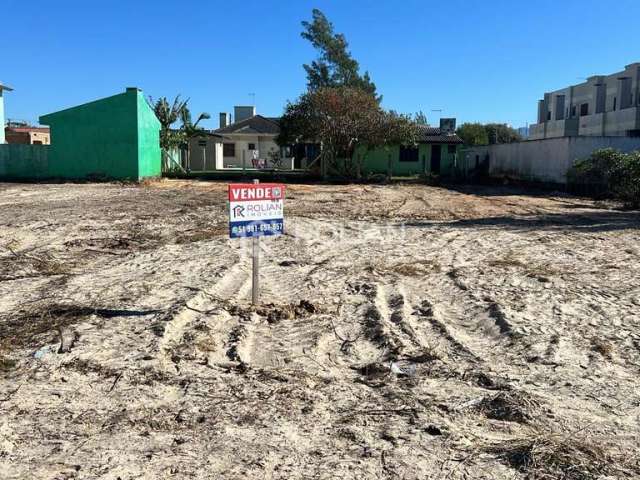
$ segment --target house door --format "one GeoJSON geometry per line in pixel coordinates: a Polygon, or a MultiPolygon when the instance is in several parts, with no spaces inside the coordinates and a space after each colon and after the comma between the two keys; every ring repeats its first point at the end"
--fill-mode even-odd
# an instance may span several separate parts
{"type": "Polygon", "coordinates": [[[293,169],[303,169],[303,160],[306,156],[306,150],[304,144],[295,144],[292,149],[293,157],[294,155],[293,169]]]}
{"type": "Polygon", "coordinates": [[[432,145],[431,156],[431,162],[430,169],[431,173],[436,174],[440,174],[441,160],[441,145],[432,145]]]}
{"type": "Polygon", "coordinates": [[[206,166],[207,156],[209,152],[207,152],[207,140],[197,140],[197,142],[191,142],[190,146],[191,146],[189,162],[190,164],[190,169],[194,171],[202,171],[206,170],[206,166]]]}

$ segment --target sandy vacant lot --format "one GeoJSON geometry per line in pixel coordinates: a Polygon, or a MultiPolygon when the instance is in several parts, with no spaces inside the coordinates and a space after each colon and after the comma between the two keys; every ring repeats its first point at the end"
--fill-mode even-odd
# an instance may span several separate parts
{"type": "Polygon", "coordinates": [[[226,185],[220,183],[165,181],[144,186],[106,184],[0,185],[0,479],[272,479],[276,478],[407,479],[639,478],[640,429],[640,215],[582,199],[493,188],[444,189],[417,185],[371,186],[289,185],[286,203],[286,236],[263,240],[262,306],[250,307],[250,244],[226,238],[226,185]]]}

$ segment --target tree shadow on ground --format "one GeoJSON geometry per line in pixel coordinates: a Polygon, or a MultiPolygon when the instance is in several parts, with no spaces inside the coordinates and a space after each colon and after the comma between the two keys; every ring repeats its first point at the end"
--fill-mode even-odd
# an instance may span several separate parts
{"type": "Polygon", "coordinates": [[[578,198],[565,191],[561,185],[550,185],[546,186],[532,185],[505,185],[490,183],[485,184],[459,183],[444,183],[440,186],[449,190],[464,194],[482,196],[518,196],[541,197],[557,196],[578,199],[578,198]]]}
{"type": "Polygon", "coordinates": [[[445,222],[427,221],[417,221],[403,223],[408,227],[422,227],[426,228],[437,227],[493,229],[502,229],[524,231],[542,230],[547,231],[568,231],[589,233],[613,231],[632,229],[640,229],[640,211],[592,211],[581,213],[565,213],[524,216],[500,216],[471,219],[465,219],[445,222]]]}

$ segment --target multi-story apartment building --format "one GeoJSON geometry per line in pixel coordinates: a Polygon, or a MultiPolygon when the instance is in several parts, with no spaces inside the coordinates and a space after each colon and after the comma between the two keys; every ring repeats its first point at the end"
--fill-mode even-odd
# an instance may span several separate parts
{"type": "Polygon", "coordinates": [[[530,126],[529,136],[530,140],[571,136],[640,136],[640,62],[627,65],[623,71],[608,75],[598,75],[590,77],[585,82],[552,92],[545,93],[544,98],[538,101],[538,123],[530,126]]]}

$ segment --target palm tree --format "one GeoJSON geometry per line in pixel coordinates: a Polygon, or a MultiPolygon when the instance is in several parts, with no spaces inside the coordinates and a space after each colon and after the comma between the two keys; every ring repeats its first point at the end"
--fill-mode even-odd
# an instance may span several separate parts
{"type": "Polygon", "coordinates": [[[171,125],[177,122],[183,109],[187,106],[188,100],[181,100],[179,95],[174,98],[173,104],[170,104],[166,97],[162,97],[155,101],[149,96],[149,102],[153,110],[161,125],[160,142],[162,149],[167,150],[178,145],[180,142],[179,136],[174,133],[171,129],[171,125]]]}
{"type": "Polygon", "coordinates": [[[199,114],[195,123],[192,122],[191,113],[185,103],[179,114],[182,125],[181,127],[182,141],[187,153],[187,170],[189,170],[190,164],[190,139],[206,134],[206,131],[198,126],[200,122],[211,118],[209,113],[204,112],[199,114]]]}

